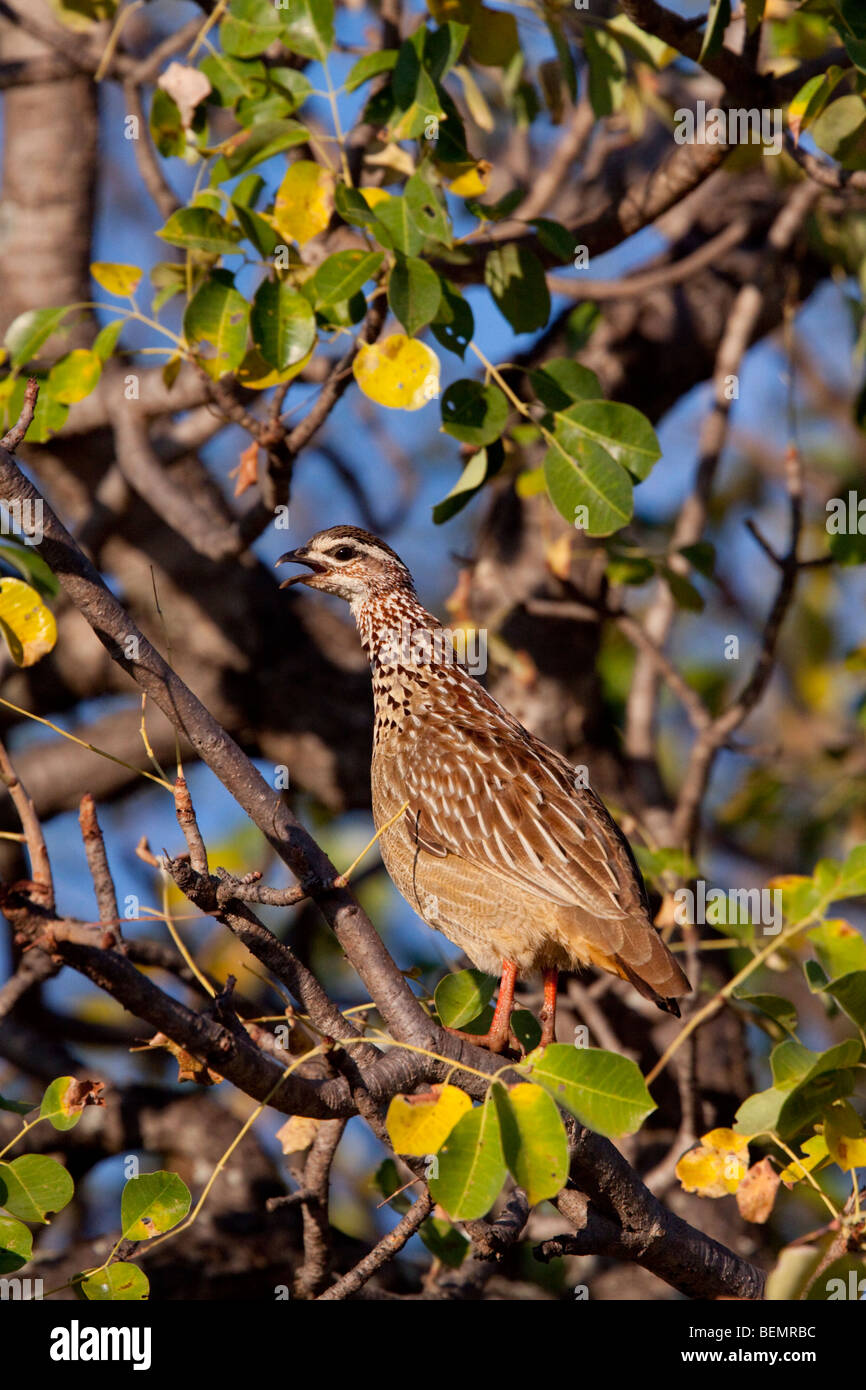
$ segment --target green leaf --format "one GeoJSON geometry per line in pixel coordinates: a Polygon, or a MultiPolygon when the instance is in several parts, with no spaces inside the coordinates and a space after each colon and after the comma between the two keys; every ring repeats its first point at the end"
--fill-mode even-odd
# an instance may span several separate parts
{"type": "Polygon", "coordinates": [[[465,198],[465,205],[468,211],[481,220],[496,222],[507,220],[524,199],[525,189],[518,187],[511,190],[492,203],[484,203],[471,196],[465,198]]]}
{"type": "Polygon", "coordinates": [[[572,524],[577,524],[591,536],[609,535],[624,526],[631,518],[633,507],[632,483],[628,474],[603,447],[572,426],[566,416],[560,415],[557,419],[554,440],[544,459],[544,476],[549,495],[560,514],[572,524]]]}
{"type": "Polygon", "coordinates": [[[424,34],[424,62],[433,79],[440,83],[456,64],[470,32],[470,25],[449,20],[434,31],[427,29],[424,34]]]}
{"type": "Polygon", "coordinates": [[[291,0],[289,11],[280,11],[283,27],[282,40],[291,51],[308,58],[324,62],[334,42],[334,15],[333,0],[291,0]]]}
{"type": "Polygon", "coordinates": [[[452,241],[452,230],[449,215],[440,189],[433,184],[425,175],[424,171],[420,170],[415,172],[407,182],[403,191],[406,204],[412,218],[423,237],[450,246],[452,241]]]}
{"type": "Polygon", "coordinates": [[[510,1023],[512,1031],[526,1054],[534,1051],[541,1043],[541,1026],[533,1014],[527,1010],[517,1009],[512,1012],[510,1023]]]}
{"type": "Polygon", "coordinates": [[[442,430],[463,443],[479,448],[492,443],[501,436],[508,417],[509,405],[504,393],[494,384],[485,385],[472,379],[462,379],[450,385],[441,398],[442,430]]]}
{"type": "Polygon", "coordinates": [[[558,1105],[570,1111],[582,1124],[603,1135],[614,1138],[635,1132],[655,1107],[639,1068],[632,1060],[602,1049],[573,1047],[563,1044],[550,1044],[543,1050],[533,1053],[516,1069],[544,1088],[558,1105]]]}
{"type": "Polygon", "coordinates": [[[0,1275],[6,1275],[19,1269],[29,1261],[32,1255],[33,1236],[29,1228],[10,1216],[0,1211],[0,1275]]]}
{"type": "Polygon", "coordinates": [[[70,1105],[70,1090],[74,1093],[78,1091],[78,1084],[74,1076],[59,1077],[45,1090],[40,1109],[40,1118],[49,1120],[54,1129],[61,1131],[71,1130],[77,1124],[83,1112],[83,1106],[74,1107],[70,1105]]]}
{"type": "Polygon", "coordinates": [[[848,94],[830,103],[816,119],[812,128],[813,137],[820,148],[837,160],[845,169],[854,170],[866,169],[866,102],[858,95],[848,94]]]}
{"type": "Polygon", "coordinates": [[[603,394],[598,378],[594,372],[569,358],[555,358],[547,361],[542,368],[531,371],[529,375],[530,383],[535,394],[541,402],[553,411],[567,410],[571,405],[583,400],[599,400],[603,394]]]}
{"type": "Polygon", "coordinates": [[[466,348],[474,335],[474,318],[469,303],[449,281],[442,281],[442,297],[437,315],[430,328],[438,342],[445,348],[463,359],[466,348]]]}
{"type": "Polygon", "coordinates": [[[162,229],[157,234],[163,241],[187,250],[199,250],[215,255],[236,253],[237,244],[241,239],[241,229],[232,226],[216,212],[208,207],[183,208],[172,214],[162,229]]]}
{"type": "Polygon", "coordinates": [[[374,231],[382,245],[400,252],[406,256],[415,256],[421,250],[425,238],[415,219],[405,196],[393,196],[386,202],[380,203],[375,210],[374,231]],[[379,235],[379,228],[383,229],[385,235],[379,235]]]}
{"type": "Polygon", "coordinates": [[[845,567],[860,565],[866,563],[866,534],[850,533],[831,533],[828,540],[829,550],[835,562],[845,567]]]}
{"type": "Polygon", "coordinates": [[[101,329],[94,340],[93,345],[93,351],[104,364],[114,352],[125,322],[124,318],[118,318],[101,329]]]}
{"type": "Polygon", "coordinates": [[[698,59],[700,63],[706,58],[715,55],[722,47],[724,34],[731,20],[731,5],[730,0],[711,0],[701,48],[698,59]]]}
{"type": "Polygon", "coordinates": [[[866,941],[852,925],[842,920],[829,919],[807,933],[807,939],[813,944],[819,962],[831,980],[854,971],[866,970],[866,941]]]}
{"type": "Polygon", "coordinates": [[[228,150],[223,155],[227,176],[233,178],[249,170],[275,155],[309,140],[309,131],[299,122],[289,119],[263,121],[255,124],[249,130],[232,138],[228,150]]]}
{"type": "Polygon", "coordinates": [[[422,260],[412,257],[398,259],[389,277],[388,294],[389,306],[410,337],[415,335],[433,319],[438,311],[442,293],[441,281],[435,271],[422,260]]]}
{"type": "MultiPolygon", "coordinates": [[[[213,90],[206,99],[209,104],[230,108],[236,105],[241,99],[262,100],[268,89],[269,77],[262,62],[238,59],[225,53],[215,53],[205,58],[199,65],[200,70],[209,80],[213,90]]],[[[302,82],[306,82],[302,74],[295,74],[302,82]]]]}
{"type": "Polygon", "coordinates": [[[280,371],[296,364],[307,355],[316,338],[315,316],[307,298],[282,282],[264,280],[255,293],[250,319],[253,340],[265,361],[280,371]]]}
{"type": "Polygon", "coordinates": [[[781,996],[765,993],[751,994],[738,990],[734,991],[733,998],[739,1002],[746,1004],[758,1011],[770,1017],[789,1033],[794,1034],[796,1030],[798,1019],[796,1007],[788,1000],[781,996]]]}
{"type": "Polygon", "coordinates": [[[747,29],[750,34],[754,32],[759,26],[763,19],[766,0],[744,0],[745,10],[747,25],[747,29]]]}
{"type": "MultiPolygon", "coordinates": [[[[8,564],[18,571],[27,582],[32,585],[43,598],[54,598],[60,593],[60,586],[52,571],[36,550],[10,537],[8,545],[0,545],[0,556],[8,564]]],[[[0,1097],[0,1110],[5,1108],[0,1097]]],[[[17,1113],[25,1113],[26,1109],[17,1113]]]]}
{"type": "Polygon", "coordinates": [[[236,203],[232,199],[232,205],[245,237],[255,248],[263,259],[271,258],[280,239],[270,221],[252,209],[236,203]]]}
{"type": "Polygon", "coordinates": [[[436,86],[430,74],[423,65],[413,42],[410,38],[401,45],[395,66],[390,91],[395,109],[389,123],[389,133],[398,141],[418,138],[426,133],[428,120],[432,118],[438,122],[445,115],[436,86]]]}
{"type": "Polygon", "coordinates": [[[46,390],[57,402],[66,405],[78,402],[91,393],[98,383],[102,372],[103,361],[96,352],[88,349],[74,349],[63,357],[52,366],[46,384],[46,390]]]}
{"type": "Polygon", "coordinates": [[[0,1095],[0,1111],[22,1115],[28,1114],[31,1110],[35,1108],[34,1104],[30,1102],[21,1102],[8,1099],[0,1095]]]}
{"type": "Polygon", "coordinates": [[[826,72],[817,74],[808,80],[799,90],[788,107],[788,124],[797,142],[800,137],[823,111],[844,73],[843,68],[833,65],[826,72]]]}
{"type": "Polygon", "coordinates": [[[124,1237],[133,1240],[146,1240],[171,1229],[185,1217],[189,1209],[191,1200],[188,1188],[176,1173],[161,1170],[130,1179],[125,1185],[121,1199],[121,1229],[124,1237]]]}
{"type": "Polygon", "coordinates": [[[825,992],[835,1000],[845,1013],[850,1018],[861,1028],[866,1028],[866,970],[857,970],[841,976],[825,985],[825,992]]]}
{"type": "Polygon", "coordinates": [[[92,1301],[140,1301],[148,1298],[149,1292],[149,1281],[143,1271],[136,1265],[127,1262],[119,1261],[81,1281],[79,1288],[85,1299],[92,1301]]]}
{"type": "Polygon", "coordinates": [[[397,61],[398,49],[382,49],[375,52],[363,55],[354,65],[345,80],[345,90],[350,93],[368,81],[384,72],[392,71],[397,61]]]}
{"type": "Polygon", "coordinates": [[[494,978],[474,969],[469,969],[446,975],[439,983],[434,993],[435,1006],[441,1022],[445,1027],[461,1028],[477,1017],[491,998],[497,982],[494,978]]]}
{"type": "Polygon", "coordinates": [[[459,1268],[471,1247],[468,1238],[450,1222],[441,1218],[430,1217],[419,1227],[419,1236],[426,1247],[434,1257],[449,1268],[459,1268]]]}
{"type": "Polygon", "coordinates": [[[643,556],[626,556],[612,558],[604,569],[610,584],[641,586],[656,574],[656,569],[650,558],[643,556]]]}
{"type": "Polygon", "coordinates": [[[283,12],[275,8],[271,0],[231,0],[228,13],[221,23],[219,32],[222,51],[231,56],[242,58],[254,56],[263,52],[276,40],[282,37],[283,12]]]}
{"type": "Polygon", "coordinates": [[[337,183],[334,193],[335,208],[339,216],[350,225],[358,226],[375,227],[377,220],[375,213],[358,189],[352,188],[343,183],[337,183]]]}
{"type": "Polygon", "coordinates": [[[589,68],[589,96],[594,114],[599,119],[615,114],[621,106],[625,95],[627,72],[625,55],[617,39],[607,30],[586,28],[583,33],[584,52],[589,68]]]}
{"type": "Polygon", "coordinates": [[[434,506],[432,515],[434,524],[442,524],[461,511],[492,476],[498,472],[504,459],[504,452],[500,443],[487,448],[481,449],[470,457],[458,481],[444,499],[434,506]]]}
{"type": "Polygon", "coordinates": [[[653,465],[661,455],[661,449],[652,426],[643,414],[629,405],[596,399],[580,401],[564,412],[565,418],[584,435],[600,445],[639,482],[647,477],[653,465]]]}
{"type": "Polygon", "coordinates": [[[772,1087],[747,1098],[736,1111],[734,1129],[738,1133],[750,1136],[762,1133],[776,1131],[780,1114],[788,1093],[772,1087]]]}
{"type": "Polygon", "coordinates": [[[231,276],[216,270],[199,288],[187,306],[183,322],[184,333],[188,342],[194,347],[206,372],[215,380],[238,366],[245,356],[250,313],[250,307],[245,299],[234,287],[231,276]]]}
{"type": "Polygon", "coordinates": [[[688,611],[699,612],[703,611],[704,605],[704,600],[697,588],[684,576],[665,565],[661,565],[658,572],[665,578],[673,598],[677,606],[688,611]]]}
{"type": "Polygon", "coordinates": [[[34,1154],[27,1154],[15,1159],[10,1163],[0,1163],[0,1204],[13,1216],[32,1223],[47,1224],[48,1213],[57,1213],[66,1206],[74,1194],[74,1183],[67,1169],[50,1157],[34,1154]]]}
{"type": "Polygon", "coordinates": [[[550,297],[542,265],[537,256],[526,248],[512,243],[489,251],[485,263],[484,279],[499,309],[516,333],[532,332],[545,326],[550,316],[550,297]]]}
{"type": "Polygon", "coordinates": [[[173,98],[158,86],[154,91],[149,118],[149,127],[151,136],[159,154],[165,158],[183,156],[186,149],[186,134],[179,109],[173,98]]]}
{"type": "Polygon", "coordinates": [[[574,234],[561,224],[555,221],[544,218],[535,218],[532,224],[535,228],[540,244],[563,265],[572,266],[575,254],[575,239],[574,234]]]}
{"type": "Polygon", "coordinates": [[[709,578],[713,577],[715,569],[716,552],[713,543],[702,541],[694,544],[680,548],[679,553],[701,574],[709,578]]]}
{"type": "Polygon", "coordinates": [[[12,367],[19,367],[37,356],[39,348],[50,338],[70,311],[68,307],[61,308],[46,308],[26,311],[15,318],[6,331],[4,342],[12,367]]]}
{"type": "Polygon", "coordinates": [[[341,303],[349,299],[377,274],[383,260],[383,253],[358,250],[348,250],[333,254],[320,264],[311,280],[307,282],[307,287],[312,289],[316,306],[324,306],[341,303]]]}
{"type": "MultiPolygon", "coordinates": [[[[49,392],[47,380],[42,380],[33,420],[27,435],[28,443],[44,443],[62,428],[68,418],[69,406],[59,401],[49,392]]],[[[20,398],[18,391],[13,392],[11,400],[17,402],[16,406],[10,409],[11,420],[16,419],[20,411],[20,405],[26,383],[22,376],[17,383],[20,388],[20,398]]]]}
{"type": "Polygon", "coordinates": [[[503,1150],[507,1166],[517,1182],[526,1192],[531,1206],[556,1194],[566,1181],[568,1174],[568,1148],[566,1132],[555,1103],[540,1085],[521,1083],[507,1090],[499,1086],[493,1087],[493,1096],[499,1115],[503,1150]]]}
{"type": "Polygon", "coordinates": [[[503,1151],[499,1120],[495,1104],[489,1096],[484,1104],[473,1109],[461,1118],[438,1153],[438,1176],[429,1180],[429,1188],[434,1200],[455,1220],[479,1219],[487,1213],[502,1188],[507,1172],[503,1151]]]}

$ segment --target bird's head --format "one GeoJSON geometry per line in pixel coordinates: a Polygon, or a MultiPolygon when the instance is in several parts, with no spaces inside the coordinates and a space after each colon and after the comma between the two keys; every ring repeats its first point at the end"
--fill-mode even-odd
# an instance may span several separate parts
{"type": "Polygon", "coordinates": [[[277,563],[292,562],[308,566],[312,573],[295,575],[283,582],[281,589],[301,582],[309,587],[338,595],[357,608],[371,598],[383,596],[397,590],[414,592],[410,572],[392,549],[371,533],[356,527],[345,525],[333,527],[315,534],[306,544],[281,556],[277,563]]]}

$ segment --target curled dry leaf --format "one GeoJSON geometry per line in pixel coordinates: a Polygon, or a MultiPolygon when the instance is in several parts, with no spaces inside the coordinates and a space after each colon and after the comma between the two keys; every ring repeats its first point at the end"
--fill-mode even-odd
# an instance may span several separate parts
{"type": "Polygon", "coordinates": [[[284,1154],[298,1153],[308,1149],[315,1139],[322,1121],[318,1119],[294,1115],[290,1117],[277,1131],[275,1136],[280,1143],[284,1154]]]}
{"type": "Polygon", "coordinates": [[[198,69],[173,61],[159,78],[157,85],[173,99],[179,110],[183,127],[187,129],[191,124],[196,106],[212,91],[210,80],[198,69]]]}
{"type": "Polygon", "coordinates": [[[238,497],[250,487],[255,486],[257,481],[258,444],[254,441],[241,453],[238,465],[228,475],[235,480],[234,496],[238,497]]]}
{"type": "Polygon", "coordinates": [[[756,1223],[765,1223],[772,1212],[777,1191],[780,1185],[780,1177],[773,1167],[769,1158],[764,1158],[749,1169],[736,1191],[736,1200],[739,1211],[744,1220],[756,1223]]]}

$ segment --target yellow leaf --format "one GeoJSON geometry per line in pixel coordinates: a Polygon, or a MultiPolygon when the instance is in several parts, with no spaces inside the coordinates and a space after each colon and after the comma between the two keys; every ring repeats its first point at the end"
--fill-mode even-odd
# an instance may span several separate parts
{"type": "Polygon", "coordinates": [[[429,1093],[410,1097],[398,1095],[391,1100],[386,1119],[386,1125],[395,1152],[421,1156],[436,1153],[463,1114],[471,1108],[471,1100],[466,1093],[451,1085],[433,1086],[429,1093]]]}
{"type": "Polygon", "coordinates": [[[255,348],[250,348],[235,373],[238,383],[252,390],[263,390],[275,385],[290,381],[302,372],[310,361],[315,350],[315,345],[305,357],[282,372],[270,366],[255,348]]]}
{"type": "Polygon", "coordinates": [[[129,297],[134,293],[144,273],[138,266],[128,264],[95,262],[90,265],[90,273],[95,281],[110,294],[120,297],[129,297]]]}
{"type": "Polygon", "coordinates": [[[312,161],[297,161],[289,166],[277,193],[274,212],[274,223],[279,233],[288,240],[294,240],[301,246],[323,231],[328,225],[333,210],[335,181],[333,173],[312,161]]]}
{"type": "Polygon", "coordinates": [[[280,1143],[284,1154],[300,1153],[309,1148],[315,1139],[322,1121],[318,1119],[300,1116],[291,1116],[277,1131],[275,1137],[280,1143]]]}
{"type": "Polygon", "coordinates": [[[457,196],[465,198],[477,197],[487,190],[491,165],[486,161],[482,160],[473,168],[455,178],[449,185],[449,191],[457,196]]]}
{"type": "Polygon", "coordinates": [[[87,349],[74,349],[54,364],[49,374],[47,390],[53,399],[65,405],[72,404],[85,398],[96,386],[100,378],[102,370],[102,361],[95,352],[87,349]]]}
{"type": "Polygon", "coordinates": [[[827,1143],[823,1134],[819,1133],[814,1135],[802,1144],[802,1157],[789,1165],[780,1173],[780,1179],[789,1188],[802,1179],[828,1157],[827,1143]]]}
{"type": "Polygon", "coordinates": [[[700,1141],[702,1145],[721,1153],[733,1153],[742,1157],[748,1157],[748,1149],[749,1137],[726,1128],[717,1128],[702,1136],[700,1141]]]}
{"type": "Polygon", "coordinates": [[[46,607],[37,591],[21,579],[5,578],[0,582],[0,626],[14,661],[20,668],[32,665],[53,648],[57,639],[57,628],[53,613],[46,607]]]}
{"type": "Polygon", "coordinates": [[[359,191],[370,208],[372,209],[381,204],[390,200],[391,196],[385,189],[377,187],[362,187],[359,191]]]}
{"type": "Polygon", "coordinates": [[[676,1174],[686,1192],[694,1192],[703,1197],[719,1197],[735,1192],[748,1171],[748,1138],[721,1127],[706,1134],[698,1145],[681,1157],[676,1166],[676,1174]]]}
{"type": "Polygon", "coordinates": [[[353,365],[353,373],[363,393],[377,403],[389,408],[413,411],[421,408],[439,394],[439,360],[429,347],[415,339],[410,339],[403,334],[394,334],[378,343],[362,345],[353,365]]]}
{"type": "Polygon", "coordinates": [[[866,1167],[866,1131],[858,1114],[848,1102],[842,1101],[833,1105],[824,1117],[823,1133],[830,1155],[844,1172],[850,1172],[858,1168],[866,1167]]]}
{"type": "Polygon", "coordinates": [[[571,572],[572,550],[572,535],[566,532],[547,546],[545,557],[548,568],[556,577],[564,582],[568,581],[571,572]]]}

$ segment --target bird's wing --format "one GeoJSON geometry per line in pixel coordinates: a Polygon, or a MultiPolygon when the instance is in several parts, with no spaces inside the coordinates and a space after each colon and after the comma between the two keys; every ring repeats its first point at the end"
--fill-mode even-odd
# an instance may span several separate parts
{"type": "Polygon", "coordinates": [[[549,902],[582,908],[593,917],[618,920],[637,917],[647,920],[645,890],[628,844],[605,808],[566,760],[528,733],[480,687],[467,679],[440,701],[433,688],[418,711],[413,737],[397,741],[390,754],[398,764],[394,771],[410,802],[405,814],[414,840],[432,855],[452,854],[518,884],[549,902]]]}

